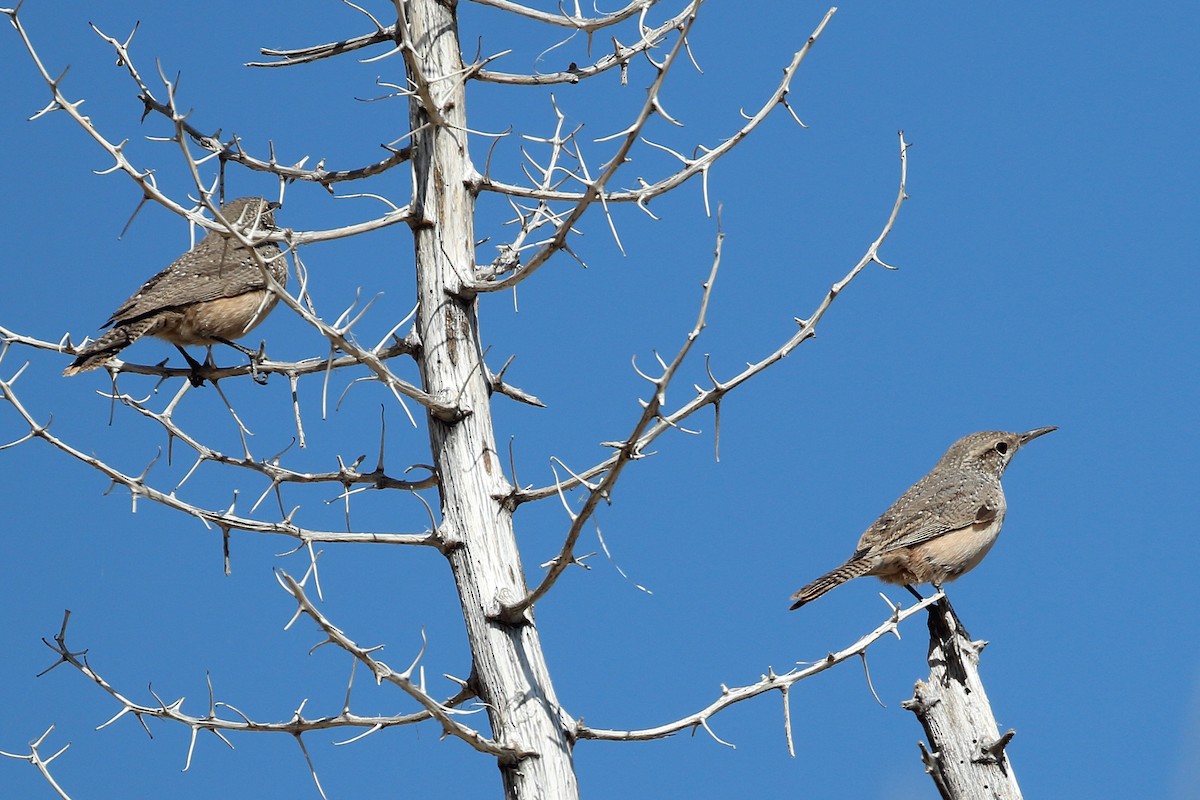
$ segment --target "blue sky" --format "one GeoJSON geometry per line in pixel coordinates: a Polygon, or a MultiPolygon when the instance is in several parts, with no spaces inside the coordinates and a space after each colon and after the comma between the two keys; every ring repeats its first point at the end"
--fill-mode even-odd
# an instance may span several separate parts
{"type": "MultiPolygon", "coordinates": [[[[807,129],[780,111],[711,173],[710,199],[723,205],[724,254],[706,330],[668,402],[677,406],[703,378],[703,353],[721,378],[774,350],[877,236],[896,192],[898,129],[911,141],[908,204],[881,255],[900,270],[868,269],[839,297],[813,340],[724,401],[719,462],[714,461],[711,412],[688,421],[701,435],[667,435],[627,473],[597,521],[624,579],[602,553],[565,577],[536,613],[565,710],[597,727],[651,727],[703,708],[720,690],[845,646],[886,618],[878,582],[860,579],[796,613],[786,611],[790,592],[849,555],[861,531],[963,433],[1060,425],[1015,458],[1006,479],[1010,515],[988,560],[948,590],[970,632],[989,641],[982,674],[1001,726],[1019,732],[1008,752],[1026,794],[1051,797],[1195,797],[1200,769],[1200,650],[1192,568],[1200,554],[1191,514],[1197,468],[1196,273],[1190,262],[1197,212],[1197,8],[1177,3],[1078,5],[856,4],[838,11],[788,96],[807,129]]],[[[141,702],[187,696],[186,710],[205,712],[207,672],[222,699],[257,719],[284,720],[307,698],[306,713],[337,713],[344,696],[349,657],[322,648],[310,623],[281,630],[293,611],[271,571],[303,572],[287,541],[235,534],[232,576],[222,574],[219,534],[115,489],[97,473],[35,441],[0,453],[6,551],[0,562],[0,750],[16,751],[55,723],[48,748],[73,742],[54,773],[74,798],[235,793],[316,797],[298,747],[284,736],[202,738],[186,775],[187,731],[151,721],[152,741],[131,718],[95,732],[118,708],[67,668],[34,678],[53,661],[43,644],[71,608],[71,641],[111,683],[141,702]]],[[[63,90],[177,198],[190,189],[176,149],[142,138],[165,132],[157,119],[141,124],[134,89],[87,21],[120,38],[140,19],[134,52],[144,73],[182,74],[180,102],[200,129],[239,133],[255,151],[347,168],[378,159],[408,120],[403,101],[360,102],[401,79],[401,61],[332,61],[292,70],[247,71],[259,47],[294,47],[364,33],[370,23],[338,3],[210,3],[183,15],[169,4],[30,2],[21,14],[52,74],[71,64],[63,90]]],[[[551,483],[550,457],[583,469],[632,428],[645,387],[629,366],[675,352],[693,321],[717,233],[696,181],[652,205],[661,222],[626,208],[615,213],[625,256],[596,215],[575,245],[589,268],[560,257],[512,294],[482,298],[482,330],[494,370],[515,353],[509,379],[548,402],[545,411],[496,400],[497,441],[512,448],[522,483],[551,483]]],[[[592,797],[935,797],[917,759],[918,722],[898,705],[926,673],[924,624],[918,619],[870,651],[877,706],[856,663],[805,681],[791,693],[798,754],[787,757],[777,696],[742,703],[713,721],[729,750],[702,733],[649,744],[580,742],[575,756],[583,791],[592,797]]],[[[150,207],[118,238],[140,195],[126,178],[92,174],[109,166],[101,150],[62,114],[27,123],[48,97],[15,33],[5,25],[0,56],[6,87],[0,109],[9,190],[0,196],[5,272],[0,325],[47,340],[88,335],[146,278],[188,246],[187,225],[150,207]]],[[[321,561],[326,613],[360,642],[385,643],[388,663],[407,665],[427,636],[426,675],[436,695],[470,668],[449,570],[435,551],[327,546],[321,561]]],[[[655,124],[649,136],[680,148],[716,144],[766,97],[827,6],[709,2],[703,7],[691,45],[704,74],[678,69],[662,98],[684,129],[655,124]]],[[[421,726],[335,748],[324,734],[305,739],[330,796],[500,796],[493,763],[421,726]]],[[[103,400],[103,374],[61,379],[64,357],[16,348],[0,364],[4,379],[29,360],[16,389],[29,410],[78,447],[137,474],[167,444],[159,431],[103,400]]],[[[324,317],[334,318],[356,293],[384,293],[362,325],[372,343],[412,308],[411,237],[399,227],[303,251],[324,317]]],[[[301,384],[310,447],[284,456],[308,470],[378,452],[380,406],[385,408],[389,468],[427,461],[427,439],[377,386],[356,386],[323,422],[318,380],[301,384]]],[[[557,36],[462,2],[463,42],[513,52],[497,68],[550,70],[588,57],[580,41],[536,58],[557,36]]],[[[639,62],[622,89],[615,74],[552,94],[588,141],[624,128],[651,76],[639,62]]],[[[548,90],[476,85],[468,98],[473,129],[547,135],[554,125],[548,90]]],[[[225,387],[255,435],[251,451],[263,458],[287,448],[292,432],[285,381],[225,387]]],[[[378,205],[294,185],[279,220],[294,228],[328,228],[378,214],[378,205]]],[[[515,523],[530,577],[557,551],[569,520],[553,499],[520,509],[515,523]]],[[[355,497],[356,529],[419,532],[427,517],[414,499],[377,493],[355,497]]],[[[206,466],[180,493],[201,505],[247,509],[263,486],[206,466]]],[[[281,359],[324,354],[317,336],[280,310],[250,337],[281,359]]],[[[180,418],[218,447],[239,450],[229,417],[208,388],[188,396],[180,418]]],[[[321,488],[287,497],[313,527],[345,524],[333,490],[321,488]]],[[[410,702],[357,676],[353,707],[364,714],[408,711],[410,702]]],[[[6,797],[52,796],[31,766],[0,760],[6,797]]],[[[495,197],[480,206],[481,260],[510,232],[495,197]]],[[[643,149],[617,183],[664,175],[670,160],[643,149]]],[[[149,475],[170,490],[191,466],[178,445],[149,475]]],[[[400,169],[361,188],[406,203],[408,172],[400,169]]],[[[230,170],[232,195],[275,192],[263,177],[230,170]]],[[[492,169],[515,180],[516,141],[499,145],[492,169]]],[[[170,346],[146,341],[130,352],[145,364],[174,356],[170,346]]],[[[0,404],[0,442],[25,432],[10,406],[0,404]]],[[[472,153],[482,166],[489,142],[479,138],[472,153]]],[[[593,527],[579,549],[601,550],[593,527]]]]}

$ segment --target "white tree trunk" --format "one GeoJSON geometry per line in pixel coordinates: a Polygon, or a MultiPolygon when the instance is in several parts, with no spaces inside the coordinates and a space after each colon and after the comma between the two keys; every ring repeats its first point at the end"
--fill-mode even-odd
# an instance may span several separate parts
{"type": "Polygon", "coordinates": [[[518,625],[494,621],[502,603],[519,601],[528,592],[509,512],[500,501],[510,490],[495,448],[487,374],[482,362],[476,299],[461,292],[462,277],[469,276],[474,264],[474,197],[466,184],[474,172],[469,158],[461,57],[453,4],[429,0],[410,0],[406,3],[416,54],[408,56],[428,82],[426,98],[417,93],[410,101],[410,122],[414,135],[414,230],[419,307],[417,324],[422,346],[419,363],[426,391],[466,412],[458,420],[429,419],[431,446],[441,485],[441,534],[448,542],[447,554],[458,589],[473,658],[473,687],[487,706],[495,740],[523,754],[500,763],[507,799],[553,798],[567,800],[579,796],[571,755],[573,743],[552,686],[532,612],[518,625]],[[430,95],[437,103],[432,115],[426,105],[430,95]]]}
{"type": "Polygon", "coordinates": [[[979,655],[987,642],[971,640],[945,598],[929,609],[930,646],[928,660],[931,670],[928,681],[917,681],[913,698],[902,705],[916,714],[927,734],[929,747],[921,743],[922,761],[944,800],[1019,800],[1022,796],[1005,749],[1015,732],[1011,730],[1000,735],[978,672],[979,655]]]}

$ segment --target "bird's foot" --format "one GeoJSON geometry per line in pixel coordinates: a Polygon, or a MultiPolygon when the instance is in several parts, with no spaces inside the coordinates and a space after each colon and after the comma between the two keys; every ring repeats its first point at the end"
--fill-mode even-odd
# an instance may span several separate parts
{"type": "MultiPolygon", "coordinates": [[[[198,388],[204,385],[205,379],[200,373],[204,369],[204,365],[194,359],[183,347],[176,345],[176,347],[183,356],[189,365],[190,373],[188,377],[189,382],[194,388],[198,388]]],[[[208,357],[211,361],[211,350],[208,357]]]]}
{"type": "Polygon", "coordinates": [[[254,382],[260,385],[266,385],[270,374],[258,371],[262,362],[266,361],[265,346],[265,340],[260,342],[260,346],[257,351],[249,349],[230,340],[222,339],[216,339],[221,343],[225,344],[236,349],[245,355],[249,360],[250,373],[254,382]]]}
{"type": "Polygon", "coordinates": [[[259,368],[262,362],[266,361],[265,346],[265,341],[261,341],[259,350],[253,353],[249,353],[251,375],[254,382],[260,385],[265,385],[268,383],[269,373],[261,372],[259,368]]]}

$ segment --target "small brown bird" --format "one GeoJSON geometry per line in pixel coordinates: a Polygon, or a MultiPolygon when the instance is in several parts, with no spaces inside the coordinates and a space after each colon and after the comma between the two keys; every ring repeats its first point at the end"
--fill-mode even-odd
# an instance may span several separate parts
{"type": "Polygon", "coordinates": [[[886,582],[902,584],[919,597],[912,584],[930,583],[938,587],[972,569],[984,558],[1000,533],[1007,507],[1000,478],[1016,451],[1037,437],[1058,429],[1052,426],[1019,433],[988,431],[968,435],[955,442],[930,472],[908,490],[862,535],[854,553],[844,564],[801,588],[792,597],[792,611],[847,581],[865,575],[873,575],[886,582]]]}
{"type": "MultiPolygon", "coordinates": [[[[278,297],[269,290],[252,252],[229,233],[210,230],[194,247],[148,281],[134,295],[125,301],[102,327],[113,327],[97,340],[76,349],[76,358],[62,373],[67,377],[102,366],[139,338],[151,334],[174,344],[195,370],[199,365],[182,347],[188,345],[228,344],[253,357],[256,353],[233,343],[257,325],[275,307],[278,297]]],[[[249,197],[232,200],[221,207],[221,215],[245,236],[259,235],[274,228],[273,212],[279,205],[261,198],[249,197]]],[[[261,242],[254,247],[278,283],[287,285],[287,265],[276,242],[261,242]]]]}

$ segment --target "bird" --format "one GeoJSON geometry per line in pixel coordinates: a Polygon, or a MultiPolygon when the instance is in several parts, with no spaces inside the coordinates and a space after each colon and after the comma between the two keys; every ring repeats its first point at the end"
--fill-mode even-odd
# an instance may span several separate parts
{"type": "Polygon", "coordinates": [[[792,596],[791,610],[795,610],[854,578],[869,574],[889,583],[901,584],[918,597],[914,584],[929,583],[937,588],[976,567],[996,542],[1007,510],[1000,477],[1017,451],[1033,440],[1057,429],[1056,425],[1023,432],[985,431],[964,436],[955,442],[929,472],[895,501],[860,537],[856,550],[846,562],[804,586],[792,596]]]}
{"type": "MultiPolygon", "coordinates": [[[[183,349],[183,345],[229,344],[254,359],[258,354],[233,342],[253,329],[275,306],[279,297],[269,290],[252,251],[228,231],[209,230],[196,245],[147,281],[115,311],[102,327],[111,329],[96,340],[75,349],[75,358],[62,374],[66,377],[101,367],[142,336],[152,335],[170,342],[185,356],[194,373],[201,366],[183,349]]],[[[274,229],[274,212],[280,205],[258,197],[242,197],[220,206],[221,216],[245,237],[256,236],[274,229]]],[[[277,243],[263,240],[253,247],[277,283],[287,285],[287,266],[277,243]]],[[[194,374],[192,384],[199,385],[194,374]]]]}

